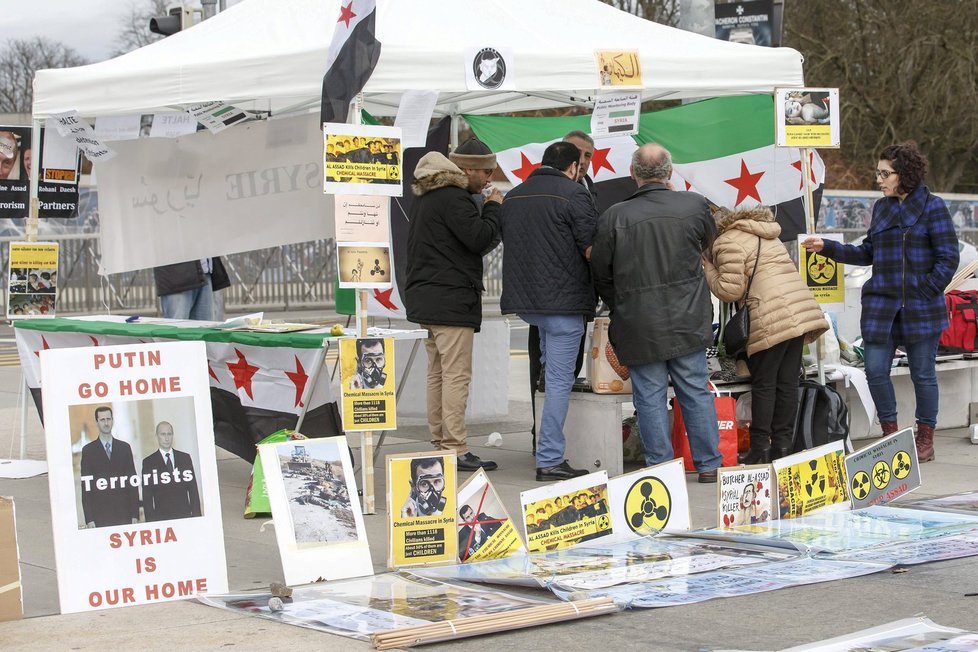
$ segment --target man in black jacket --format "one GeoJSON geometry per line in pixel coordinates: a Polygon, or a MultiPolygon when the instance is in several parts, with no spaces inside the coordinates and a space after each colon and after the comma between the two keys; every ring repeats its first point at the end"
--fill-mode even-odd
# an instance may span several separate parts
{"type": "Polygon", "coordinates": [[[220,258],[214,257],[162,266],[154,268],[154,277],[163,315],[172,319],[185,319],[210,321],[215,319],[214,300],[214,292],[230,287],[230,280],[220,258]]]}
{"type": "Polygon", "coordinates": [[[546,396],[537,441],[536,453],[537,481],[558,480],[584,475],[586,471],[572,468],[564,458],[565,440],[563,429],[575,375],[575,363],[587,320],[594,318],[596,298],[587,261],[597,221],[596,211],[586,188],[577,182],[581,157],[580,150],[571,142],[552,143],[545,151],[540,167],[509,193],[501,213],[503,243],[503,290],[500,305],[503,314],[517,313],[525,322],[538,327],[545,372],[546,396]]]}
{"type": "Polygon", "coordinates": [[[600,218],[591,261],[596,288],[610,311],[609,338],[621,363],[628,366],[646,463],[650,466],[674,459],[668,420],[667,393],[670,378],[682,409],[700,482],[716,482],[716,470],[723,461],[718,451],[719,434],[713,397],[709,390],[705,350],[712,342],[712,303],[700,256],[711,247],[717,229],[705,198],[693,192],[676,192],[671,187],[672,163],[668,150],[651,142],[634,152],[630,172],[639,187],[632,197],[609,208],[600,218]]]}
{"type": "MultiPolygon", "coordinates": [[[[483,252],[497,239],[499,206],[502,200],[502,194],[495,190],[487,197],[481,215],[469,192],[480,192],[482,187],[472,187],[469,177],[454,163],[438,152],[430,152],[421,158],[416,168],[412,190],[417,197],[410,208],[405,295],[407,318],[431,331],[426,343],[428,358],[427,394],[427,416],[433,444],[441,450],[456,451],[458,470],[496,469],[496,463],[482,459],[467,450],[465,416],[469,385],[471,380],[474,333],[480,329],[482,318],[481,294],[483,290],[483,252]]],[[[495,157],[490,152],[491,164],[495,168],[495,157]]],[[[480,167],[491,165],[487,159],[480,167]]]]}

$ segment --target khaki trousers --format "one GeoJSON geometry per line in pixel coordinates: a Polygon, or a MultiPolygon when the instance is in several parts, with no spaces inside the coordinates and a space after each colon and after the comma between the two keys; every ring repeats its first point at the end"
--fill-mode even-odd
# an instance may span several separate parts
{"type": "Polygon", "coordinates": [[[455,451],[459,456],[467,453],[465,417],[469,386],[472,374],[472,356],[474,336],[474,328],[421,324],[432,333],[425,343],[428,359],[427,382],[427,417],[433,445],[440,450],[455,451]]]}

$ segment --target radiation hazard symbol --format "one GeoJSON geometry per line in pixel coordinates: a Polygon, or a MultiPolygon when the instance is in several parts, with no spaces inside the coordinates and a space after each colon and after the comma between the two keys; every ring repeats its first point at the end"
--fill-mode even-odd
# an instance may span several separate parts
{"type": "Polygon", "coordinates": [[[870,479],[868,474],[864,471],[858,471],[853,477],[851,485],[853,494],[857,499],[864,499],[870,494],[870,479]]]}
{"type": "Polygon", "coordinates": [[[825,473],[821,470],[817,460],[811,460],[809,463],[810,473],[803,474],[806,479],[805,488],[808,498],[812,498],[823,495],[826,489],[827,479],[825,473]]]}
{"type": "Polygon", "coordinates": [[[624,509],[626,519],[632,531],[642,536],[655,534],[664,528],[668,521],[671,511],[671,497],[667,488],[659,479],[652,477],[645,477],[635,482],[629,489],[626,495],[624,509]]]}
{"type": "Polygon", "coordinates": [[[887,486],[890,480],[891,476],[890,468],[886,461],[881,460],[875,463],[872,470],[872,481],[874,486],[878,489],[882,490],[887,486]]]}
{"type": "Polygon", "coordinates": [[[910,455],[904,451],[898,451],[894,456],[892,460],[891,467],[893,475],[898,479],[903,479],[907,477],[911,471],[912,463],[910,455]]]}
{"type": "Polygon", "coordinates": [[[836,262],[821,254],[813,253],[809,255],[807,267],[809,276],[812,281],[817,284],[822,285],[829,283],[835,278],[837,266],[836,262]]]}

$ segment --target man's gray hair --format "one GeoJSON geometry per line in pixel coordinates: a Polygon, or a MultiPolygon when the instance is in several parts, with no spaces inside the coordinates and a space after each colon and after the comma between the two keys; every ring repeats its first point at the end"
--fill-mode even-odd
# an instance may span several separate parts
{"type": "Polygon", "coordinates": [[[670,153],[664,148],[661,149],[662,155],[657,158],[644,159],[641,155],[641,147],[633,153],[632,160],[632,167],[637,178],[643,181],[666,181],[670,179],[672,175],[672,161],[670,153]]]}
{"type": "Polygon", "coordinates": [[[593,138],[588,134],[580,130],[575,130],[568,133],[564,136],[562,140],[566,141],[571,138],[580,139],[588,143],[593,146],[594,142],[593,138]]]}

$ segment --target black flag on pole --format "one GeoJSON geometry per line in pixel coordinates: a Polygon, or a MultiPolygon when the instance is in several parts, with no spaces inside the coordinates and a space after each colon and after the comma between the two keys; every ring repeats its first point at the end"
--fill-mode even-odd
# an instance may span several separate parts
{"type": "Polygon", "coordinates": [[[381,44],[376,38],[376,0],[342,0],[327,58],[327,69],[323,80],[320,124],[327,122],[345,122],[348,116],[349,104],[362,89],[376,66],[381,52],[381,44]]]}

